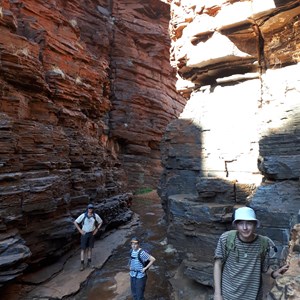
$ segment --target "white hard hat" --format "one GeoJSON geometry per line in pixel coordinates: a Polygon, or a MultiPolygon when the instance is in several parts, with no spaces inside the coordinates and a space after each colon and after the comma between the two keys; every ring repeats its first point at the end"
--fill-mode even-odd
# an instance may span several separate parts
{"type": "Polygon", "coordinates": [[[234,219],[233,224],[235,225],[237,221],[254,221],[257,223],[257,227],[261,226],[260,225],[260,221],[256,219],[256,215],[253,209],[249,207],[241,207],[236,210],[234,214],[234,219]]]}

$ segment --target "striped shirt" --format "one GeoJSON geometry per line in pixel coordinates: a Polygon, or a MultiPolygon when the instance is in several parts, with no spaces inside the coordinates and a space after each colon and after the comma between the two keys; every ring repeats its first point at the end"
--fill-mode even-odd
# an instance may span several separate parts
{"type": "Polygon", "coordinates": [[[143,278],[146,274],[142,272],[143,267],[144,268],[141,262],[139,261],[138,256],[138,252],[141,250],[140,256],[141,260],[145,262],[146,261],[150,259],[150,255],[146,252],[143,250],[139,249],[137,250],[133,250],[131,251],[130,268],[130,276],[133,277],[139,278],[143,278]]]}
{"type": "Polygon", "coordinates": [[[225,262],[226,256],[225,249],[228,232],[224,232],[220,238],[215,253],[215,259],[221,259],[223,264],[222,277],[221,284],[223,300],[258,300],[262,299],[262,272],[266,272],[268,268],[267,260],[268,252],[265,258],[261,256],[261,243],[258,234],[253,242],[242,242],[237,236],[235,239],[235,249],[232,249],[229,253],[226,261],[225,262]]]}

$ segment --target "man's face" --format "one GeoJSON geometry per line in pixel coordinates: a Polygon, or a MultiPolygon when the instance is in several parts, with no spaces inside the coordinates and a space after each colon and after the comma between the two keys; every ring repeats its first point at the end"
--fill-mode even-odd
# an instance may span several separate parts
{"type": "Polygon", "coordinates": [[[88,213],[91,214],[93,213],[93,208],[88,208],[88,213]]]}
{"type": "Polygon", "coordinates": [[[256,222],[254,221],[245,221],[241,220],[241,221],[236,222],[236,226],[239,233],[240,238],[245,241],[250,241],[254,238],[253,237],[256,227],[256,222]]]}
{"type": "Polygon", "coordinates": [[[133,250],[138,250],[139,246],[139,243],[137,242],[131,242],[131,246],[133,250]]]}

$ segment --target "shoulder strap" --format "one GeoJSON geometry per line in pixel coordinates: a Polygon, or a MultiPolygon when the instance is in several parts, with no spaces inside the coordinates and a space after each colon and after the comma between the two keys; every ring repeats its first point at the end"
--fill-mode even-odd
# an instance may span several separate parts
{"type": "Polygon", "coordinates": [[[84,222],[87,216],[87,210],[84,214],[84,216],[81,222],[82,224],[83,226],[84,224],[84,222]]]}
{"type": "Polygon", "coordinates": [[[138,259],[140,262],[140,263],[144,264],[144,263],[141,258],[141,254],[142,250],[141,247],[138,252],[138,256],[137,254],[138,259]]]}
{"type": "Polygon", "coordinates": [[[94,222],[97,226],[98,222],[99,221],[97,221],[95,212],[93,212],[93,215],[95,222],[94,222]]]}
{"type": "Polygon", "coordinates": [[[268,250],[269,246],[269,242],[267,237],[261,235],[257,236],[259,237],[260,243],[260,254],[263,259],[264,259],[268,250]]]}
{"type": "MultiPolygon", "coordinates": [[[[143,262],[141,258],[141,253],[142,249],[139,249],[137,256],[138,260],[143,264],[143,262]]],[[[132,257],[132,250],[133,252],[132,248],[130,251],[130,255],[131,259],[135,259],[137,257],[132,257]]]]}
{"type": "Polygon", "coordinates": [[[228,234],[226,239],[225,252],[225,261],[228,258],[229,252],[235,248],[235,241],[237,233],[237,230],[230,230],[228,234]]]}
{"type": "MultiPolygon", "coordinates": [[[[88,216],[88,212],[85,212],[84,217],[85,218],[83,218],[81,223],[84,225],[84,222],[87,216],[88,216]]],[[[93,212],[93,216],[95,224],[97,224],[98,223],[96,217],[95,212],[93,212]]]]}
{"type": "MultiPolygon", "coordinates": [[[[225,261],[226,261],[230,252],[230,251],[235,249],[235,241],[237,233],[237,230],[233,230],[229,231],[226,241],[225,252],[225,261]]],[[[262,259],[264,259],[267,253],[269,246],[269,242],[267,237],[260,235],[258,235],[258,238],[260,242],[260,255],[262,259]]]]}

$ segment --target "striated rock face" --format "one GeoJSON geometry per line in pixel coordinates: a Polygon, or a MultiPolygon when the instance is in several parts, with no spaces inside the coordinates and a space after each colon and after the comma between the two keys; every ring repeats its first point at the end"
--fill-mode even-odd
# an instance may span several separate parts
{"type": "MultiPolygon", "coordinates": [[[[233,209],[246,204],[253,207],[262,223],[262,227],[259,232],[272,238],[279,249],[274,264],[282,263],[292,226],[300,222],[299,209],[300,175],[299,171],[300,145],[300,88],[298,74],[300,70],[299,57],[299,26],[300,8],[299,1],[227,1],[171,1],[171,15],[170,28],[172,44],[171,51],[171,63],[177,70],[179,77],[177,88],[189,99],[179,119],[171,122],[166,129],[161,146],[164,171],[160,183],[159,191],[167,217],[169,241],[182,253],[185,275],[204,285],[212,286],[212,269],[214,250],[220,234],[230,228],[233,209]]],[[[295,266],[299,273],[299,266],[295,266]]]]}
{"type": "Polygon", "coordinates": [[[16,230],[8,230],[5,234],[1,234],[0,249],[0,254],[1,258],[0,265],[0,277],[1,287],[3,282],[9,281],[21,275],[28,265],[24,262],[32,255],[29,249],[26,245],[24,245],[25,241],[19,236],[16,230]]]}
{"type": "Polygon", "coordinates": [[[96,210],[104,220],[103,230],[111,229],[129,220],[132,214],[129,209],[131,198],[129,191],[138,187],[155,186],[160,170],[158,144],[167,123],[182,111],[185,100],[175,92],[174,82],[175,74],[168,61],[169,39],[168,34],[169,6],[159,1],[150,1],[144,4],[137,1],[70,1],[50,0],[13,1],[3,0],[0,5],[0,154],[0,241],[1,245],[0,284],[16,277],[26,268],[26,262],[33,268],[51,262],[78,243],[78,235],[72,222],[86,207],[87,203],[92,202],[96,205],[96,210]]]}
{"type": "MultiPolygon", "coordinates": [[[[204,285],[211,286],[213,253],[218,237],[224,230],[229,229],[233,208],[246,203],[255,208],[263,226],[260,232],[269,236],[274,240],[279,250],[276,263],[280,263],[288,243],[291,226],[299,222],[300,127],[299,82],[299,23],[300,7],[298,1],[205,1],[103,1],[72,1],[50,0],[11,1],[3,0],[0,5],[0,154],[0,285],[19,276],[29,266],[34,268],[54,260],[78,243],[78,236],[71,221],[85,209],[87,203],[93,202],[105,223],[103,230],[109,230],[129,220],[131,195],[128,191],[144,187],[155,187],[161,170],[159,146],[162,134],[166,131],[161,146],[164,171],[160,183],[160,193],[169,225],[169,240],[181,252],[184,259],[185,275],[204,285]],[[179,120],[169,123],[181,113],[187,101],[174,90],[175,72],[178,76],[177,89],[189,100],[179,120]],[[171,65],[176,68],[176,73],[169,64],[169,44],[171,40],[171,65]],[[171,20],[169,25],[169,10],[171,6],[171,20]]],[[[291,259],[293,275],[299,273],[295,260],[291,259]]],[[[277,281],[279,291],[286,285],[277,281]]]]}
{"type": "Polygon", "coordinates": [[[19,275],[25,268],[24,261],[29,262],[31,267],[36,267],[54,260],[78,243],[78,237],[73,224],[73,219],[83,212],[88,202],[95,203],[97,210],[104,219],[107,227],[111,226],[116,219],[125,223],[132,216],[128,208],[131,195],[126,193],[126,178],[117,156],[117,143],[109,138],[108,115],[111,105],[109,98],[109,42],[108,38],[111,34],[111,27],[106,19],[92,6],[83,1],[76,4],[66,4],[62,1],[2,1],[1,14],[1,33],[0,40],[1,62],[0,88],[1,92],[1,121],[0,125],[1,159],[1,200],[0,204],[1,218],[1,230],[0,239],[6,250],[2,252],[0,271],[0,284],[19,275]],[[14,236],[9,233],[14,229],[18,229],[14,236]]]}
{"type": "Polygon", "coordinates": [[[115,24],[114,31],[114,41],[111,54],[112,108],[110,115],[111,135],[117,139],[120,146],[121,160],[128,174],[128,183],[130,187],[136,190],[143,187],[156,187],[162,170],[161,166],[159,145],[162,135],[171,119],[176,119],[187,101],[175,91],[175,70],[170,66],[169,55],[170,41],[168,31],[170,12],[169,6],[159,0],[145,1],[113,1],[112,12],[115,24]]]}

